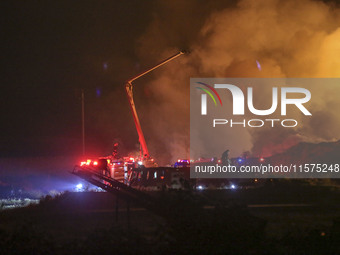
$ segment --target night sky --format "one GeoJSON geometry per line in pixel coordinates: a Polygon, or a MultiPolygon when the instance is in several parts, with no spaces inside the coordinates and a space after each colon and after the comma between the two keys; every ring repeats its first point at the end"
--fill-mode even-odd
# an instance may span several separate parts
{"type": "MultiPolygon", "coordinates": [[[[122,153],[138,149],[138,140],[124,89],[124,81],[180,50],[189,48],[191,43],[195,41],[200,30],[210,13],[223,7],[230,6],[234,2],[193,0],[187,1],[140,1],[136,0],[122,1],[59,1],[4,1],[0,2],[1,38],[1,96],[0,157],[49,156],[77,155],[81,153],[81,111],[80,92],[83,88],[85,92],[86,138],[86,152],[90,155],[103,155],[111,152],[114,141],[120,141],[122,153]]],[[[153,104],[152,98],[148,98],[148,90],[142,87],[153,78],[152,74],[139,82],[140,90],[135,96],[138,111],[143,115],[141,106],[153,104]]],[[[151,138],[154,131],[144,130],[147,139],[151,138]]],[[[147,125],[141,116],[142,125],[147,129],[147,125]]],[[[161,144],[162,137],[155,144],[161,144]]]]}
{"type": "MultiPolygon", "coordinates": [[[[106,145],[107,150],[111,144],[106,141],[104,131],[91,122],[98,111],[108,106],[102,104],[105,94],[116,90],[123,95],[123,82],[130,76],[138,72],[138,58],[135,53],[136,41],[150,21],[154,5],[153,1],[2,1],[0,5],[1,35],[1,97],[0,156],[48,156],[68,154],[79,154],[81,150],[81,118],[80,89],[85,89],[86,105],[86,127],[88,148],[94,150],[106,145]]],[[[127,99],[123,97],[112,105],[121,104],[128,109],[127,99]]],[[[128,125],[134,125],[128,117],[128,125]]]]}

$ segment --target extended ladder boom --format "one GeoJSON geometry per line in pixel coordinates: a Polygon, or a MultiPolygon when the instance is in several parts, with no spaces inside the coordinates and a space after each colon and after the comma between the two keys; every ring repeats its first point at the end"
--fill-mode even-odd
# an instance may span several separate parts
{"type": "Polygon", "coordinates": [[[140,123],[137,113],[133,97],[133,87],[132,82],[148,73],[161,66],[167,63],[185,53],[181,51],[176,54],[168,58],[151,68],[141,73],[129,80],[127,82],[125,86],[126,91],[133,116],[134,121],[137,131],[139,138],[140,146],[141,144],[142,159],[149,159],[150,155],[147,146],[142,129],[140,123]]]}

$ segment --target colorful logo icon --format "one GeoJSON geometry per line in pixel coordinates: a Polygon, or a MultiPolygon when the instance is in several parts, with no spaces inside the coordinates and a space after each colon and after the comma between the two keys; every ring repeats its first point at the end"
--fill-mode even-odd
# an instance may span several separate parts
{"type": "MultiPolygon", "coordinates": [[[[220,97],[217,91],[211,86],[205,83],[201,82],[197,82],[197,83],[202,85],[210,89],[217,97],[222,107],[222,102],[220,97]]],[[[196,88],[201,90],[208,94],[212,99],[214,102],[215,106],[217,106],[217,103],[214,96],[213,95],[210,91],[204,88],[198,87],[196,87],[196,88]]]]}

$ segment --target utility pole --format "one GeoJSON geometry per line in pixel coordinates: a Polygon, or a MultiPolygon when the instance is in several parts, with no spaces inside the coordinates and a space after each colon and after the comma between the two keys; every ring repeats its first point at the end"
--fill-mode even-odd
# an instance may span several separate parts
{"type": "Polygon", "coordinates": [[[81,89],[81,103],[82,107],[81,111],[82,117],[82,151],[84,157],[85,154],[85,118],[84,101],[84,91],[85,90],[81,89]]]}

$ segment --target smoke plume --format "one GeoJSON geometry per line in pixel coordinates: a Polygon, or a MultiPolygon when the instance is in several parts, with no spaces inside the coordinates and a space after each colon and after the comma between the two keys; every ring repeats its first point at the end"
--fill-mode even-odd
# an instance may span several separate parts
{"type": "MultiPolygon", "coordinates": [[[[159,1],[160,12],[155,14],[152,22],[138,42],[137,49],[140,58],[147,63],[156,62],[174,53],[183,46],[192,49],[191,54],[180,58],[154,72],[151,79],[144,87],[152,104],[147,104],[138,111],[142,113],[142,122],[152,154],[165,162],[189,155],[189,77],[295,77],[311,78],[318,77],[340,77],[340,9],[335,3],[306,0],[299,1],[287,0],[242,0],[232,5],[213,2],[192,1],[173,1],[169,2],[159,1]]],[[[312,95],[319,95],[313,98],[309,108],[314,116],[297,129],[287,131],[278,127],[268,135],[267,130],[255,131],[245,129],[239,137],[247,140],[233,144],[232,154],[237,154],[250,149],[255,154],[269,155],[283,150],[301,141],[317,142],[322,141],[332,141],[340,139],[340,133],[338,129],[340,118],[337,112],[340,108],[338,97],[340,90],[340,85],[329,90],[321,87],[312,87],[312,95]],[[242,148],[237,146],[242,143],[242,148]]],[[[254,104],[261,108],[261,98],[254,104]]]]}

